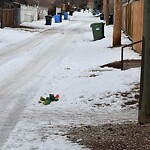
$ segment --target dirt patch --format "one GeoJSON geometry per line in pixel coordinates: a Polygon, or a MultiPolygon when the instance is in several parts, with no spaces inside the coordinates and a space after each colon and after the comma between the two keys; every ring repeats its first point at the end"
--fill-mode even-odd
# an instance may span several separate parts
{"type": "Polygon", "coordinates": [[[16,26],[13,28],[21,28],[32,29],[36,29],[33,27],[21,25],[18,25],[20,26],[16,26]]]}
{"type": "MultiPolygon", "coordinates": [[[[131,59],[133,60],[124,60],[123,63],[123,70],[129,69],[132,68],[140,67],[141,65],[141,60],[137,60],[139,59],[135,60],[131,59]]],[[[110,67],[114,68],[121,69],[122,67],[121,61],[118,61],[110,63],[100,66],[100,67],[104,68],[102,67],[110,67]]]]}
{"type": "MultiPolygon", "coordinates": [[[[117,103],[117,101],[119,101],[122,103],[116,104],[121,106],[121,108],[136,109],[137,109],[139,104],[140,90],[140,83],[134,83],[133,89],[132,87],[129,91],[123,92],[111,93],[109,92],[104,95],[105,96],[99,97],[99,101],[95,103],[92,103],[95,105],[92,107],[103,107],[107,106],[109,107],[113,107],[113,104],[117,103]],[[110,98],[113,101],[109,102],[110,98]]],[[[90,101],[94,101],[94,99],[90,99],[90,101]]]]}
{"type": "MultiPolygon", "coordinates": [[[[142,125],[140,125],[136,123],[128,122],[130,123],[114,124],[105,124],[97,126],[93,126],[87,125],[88,126],[82,125],[79,127],[72,127],[68,130],[67,134],[67,138],[71,141],[85,146],[86,148],[90,148],[92,150],[149,150],[150,148],[150,124],[142,125]]],[[[133,88],[128,91],[123,93],[119,92],[114,94],[108,93],[109,94],[105,96],[107,97],[101,97],[101,99],[106,99],[108,96],[108,98],[116,96],[114,97],[121,99],[122,99],[123,103],[124,103],[122,107],[126,107],[132,109],[137,109],[137,108],[139,101],[139,91],[140,85],[139,83],[135,83],[133,88]]],[[[104,107],[103,104],[99,103],[100,104],[96,104],[93,106],[100,107],[104,107]]],[[[93,99],[89,100],[93,102],[93,99]]],[[[108,105],[109,108],[112,105],[108,105]]]]}
{"type": "Polygon", "coordinates": [[[33,32],[39,32],[39,30],[40,28],[33,27],[29,26],[20,25],[18,26],[13,27],[24,31],[33,32]]]}
{"type": "Polygon", "coordinates": [[[76,143],[78,143],[85,146],[86,147],[91,149],[92,150],[139,150],[146,150],[150,149],[150,124],[143,125],[133,124],[104,124],[106,125],[94,126],[90,126],[74,127],[70,128],[67,134],[67,138],[73,142],[76,143]]]}

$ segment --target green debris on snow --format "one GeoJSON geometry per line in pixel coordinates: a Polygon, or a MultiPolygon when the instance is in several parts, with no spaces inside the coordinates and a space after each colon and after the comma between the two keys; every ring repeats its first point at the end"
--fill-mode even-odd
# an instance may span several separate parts
{"type": "Polygon", "coordinates": [[[50,96],[45,98],[41,96],[39,102],[40,103],[45,104],[43,105],[47,105],[51,103],[51,102],[55,102],[59,100],[59,95],[58,94],[54,96],[54,94],[50,94],[48,95],[50,96]]]}

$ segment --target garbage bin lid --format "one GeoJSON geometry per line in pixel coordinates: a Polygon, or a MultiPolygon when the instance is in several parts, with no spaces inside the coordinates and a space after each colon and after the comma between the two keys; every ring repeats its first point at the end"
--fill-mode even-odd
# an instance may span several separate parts
{"type": "Polygon", "coordinates": [[[51,15],[47,15],[44,17],[53,17],[51,15]]]}
{"type": "Polygon", "coordinates": [[[101,22],[97,23],[93,23],[89,26],[91,27],[96,26],[102,24],[106,24],[104,22],[101,22]]]}

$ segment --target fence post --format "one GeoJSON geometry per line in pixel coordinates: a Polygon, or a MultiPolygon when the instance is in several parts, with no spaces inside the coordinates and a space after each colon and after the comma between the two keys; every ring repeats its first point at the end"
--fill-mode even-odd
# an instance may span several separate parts
{"type": "Polygon", "coordinates": [[[2,11],[1,14],[1,28],[4,28],[3,21],[3,10],[4,4],[4,0],[2,2],[2,8],[1,6],[2,11]]]}
{"type": "Polygon", "coordinates": [[[1,28],[4,28],[3,23],[3,8],[2,6],[1,13],[1,28]]]}

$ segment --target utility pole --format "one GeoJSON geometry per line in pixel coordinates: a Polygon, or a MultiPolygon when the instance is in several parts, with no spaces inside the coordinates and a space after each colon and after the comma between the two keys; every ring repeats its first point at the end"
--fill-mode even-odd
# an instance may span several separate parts
{"type": "Polygon", "coordinates": [[[39,15],[40,11],[39,8],[40,10],[39,5],[40,4],[39,0],[34,0],[37,4],[37,20],[39,20],[39,15]]]}
{"type": "Polygon", "coordinates": [[[121,46],[121,33],[122,19],[122,0],[114,0],[114,19],[113,34],[113,47],[121,46]]]}
{"type": "Polygon", "coordinates": [[[142,52],[142,61],[141,74],[141,78],[140,95],[139,109],[138,118],[138,122],[142,124],[146,123],[150,123],[150,32],[149,28],[150,24],[150,4],[149,0],[144,0],[144,18],[143,35],[143,40],[142,47],[143,45],[142,52]]]}

